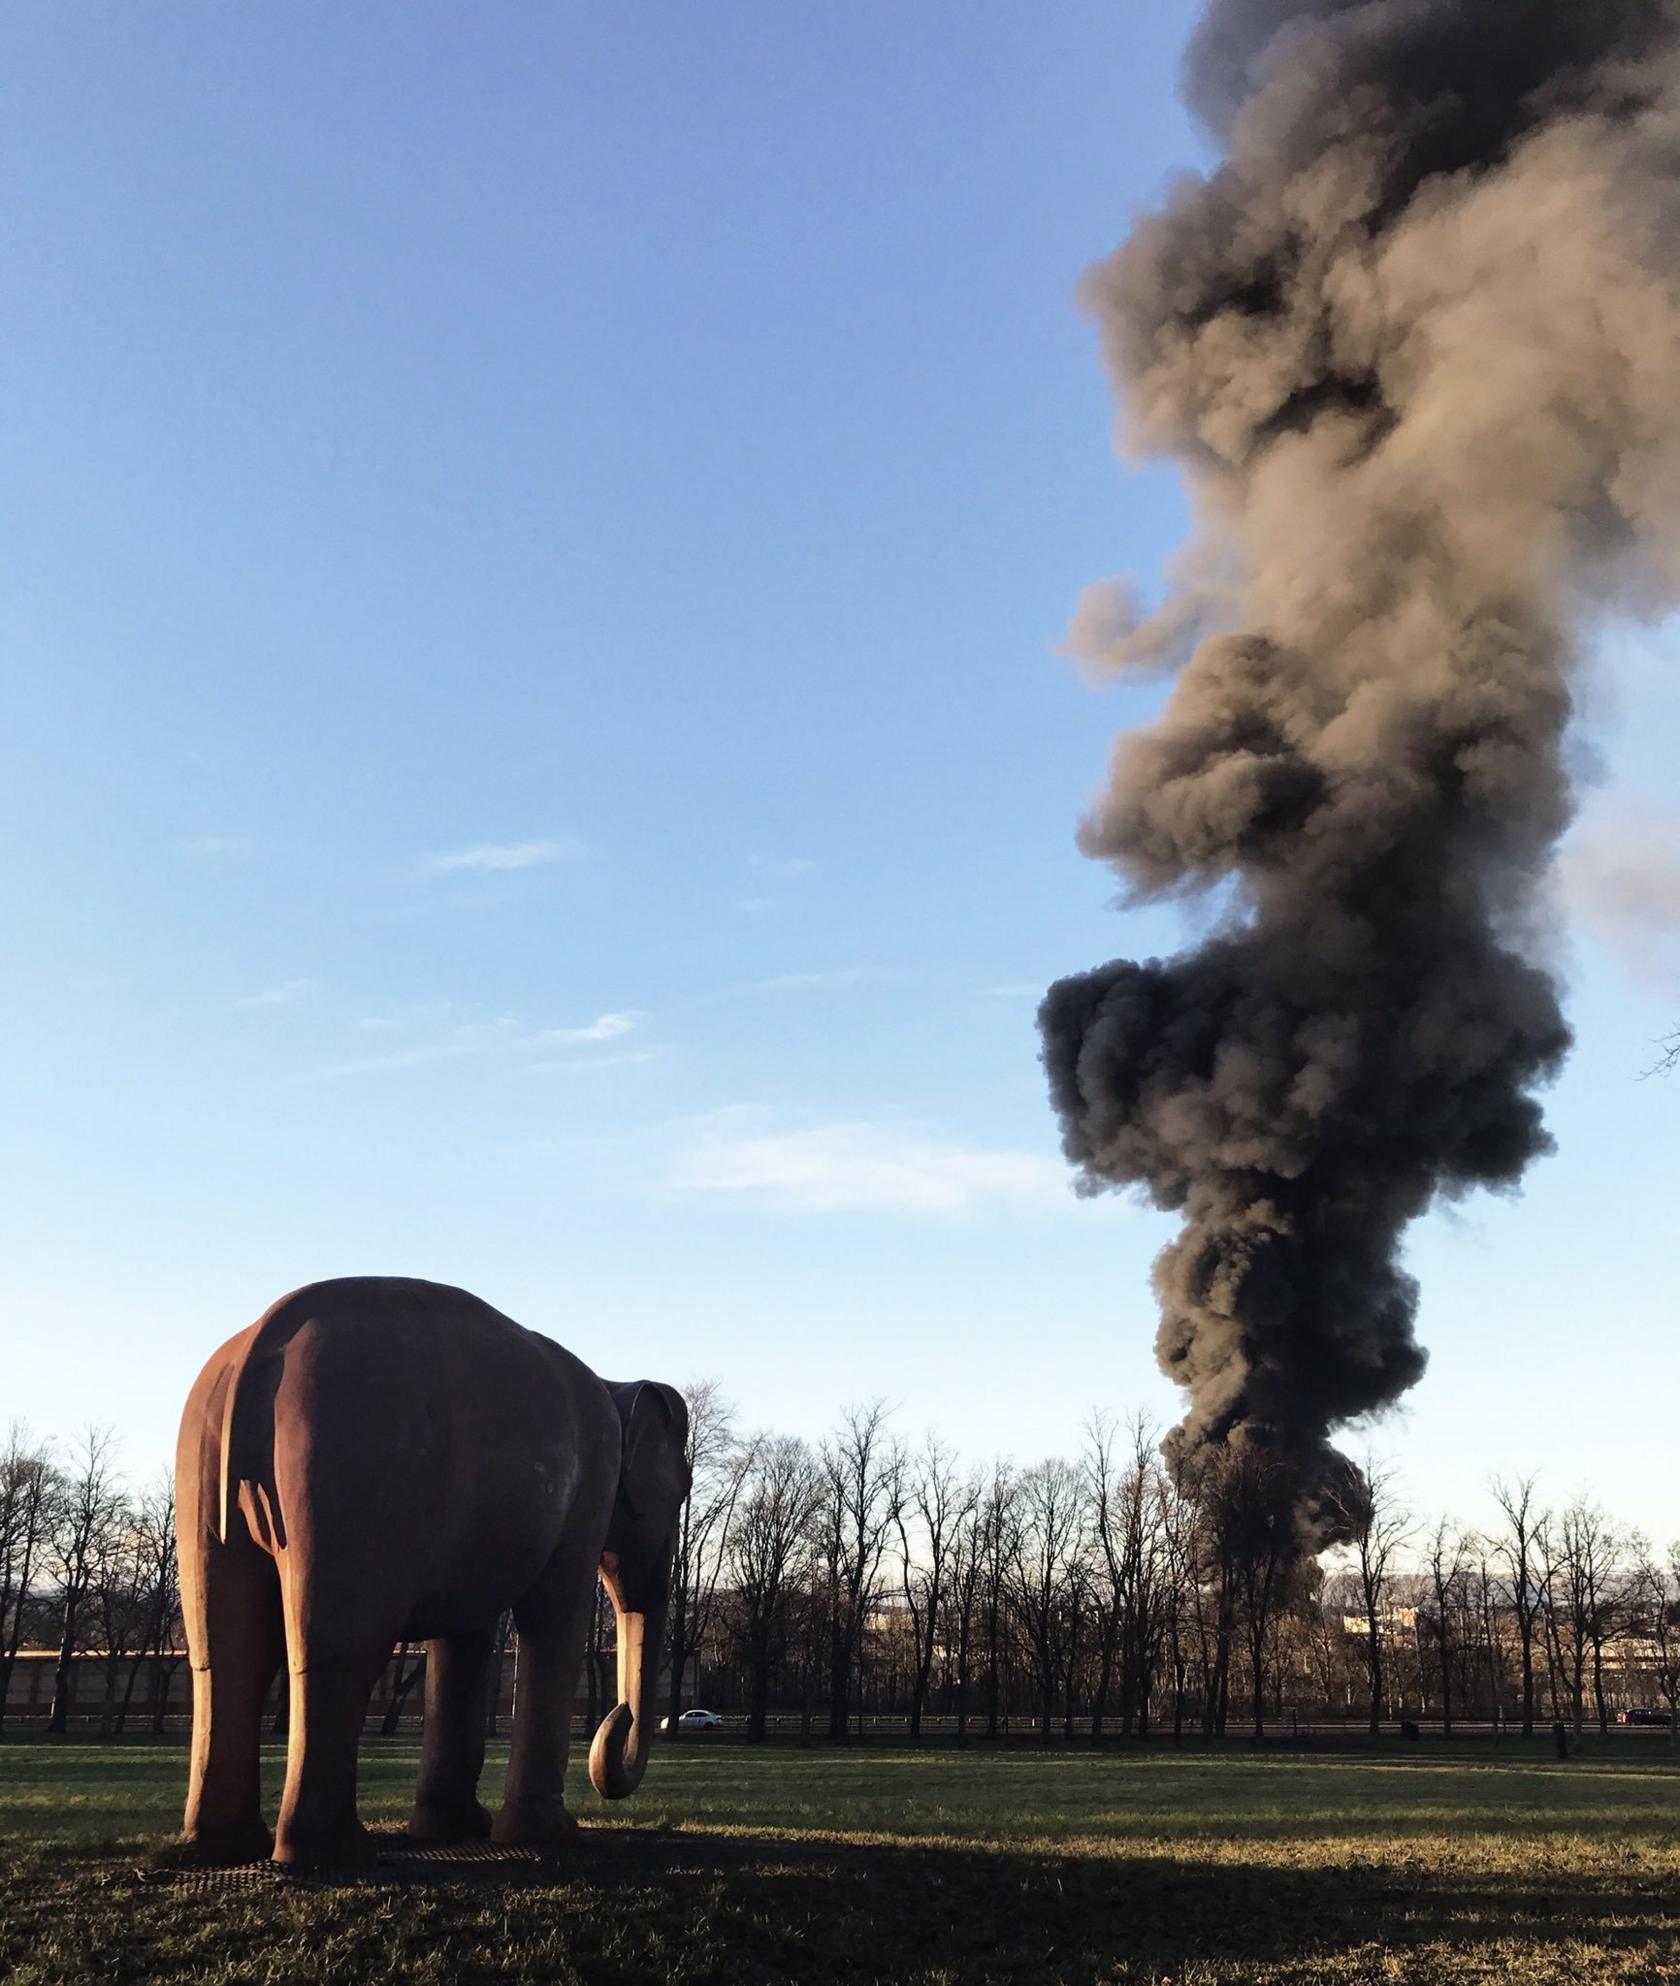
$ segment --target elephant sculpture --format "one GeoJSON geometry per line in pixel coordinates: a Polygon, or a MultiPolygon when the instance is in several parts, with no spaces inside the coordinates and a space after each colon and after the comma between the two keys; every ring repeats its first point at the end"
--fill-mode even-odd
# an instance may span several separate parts
{"type": "Polygon", "coordinates": [[[178,1450],[178,1527],[182,1598],[193,1684],[193,1738],[184,1830],[187,1853],[207,1862],[272,1857],[295,1869],[366,1860],[372,1849],[356,1815],[357,1744],[371,1692],[399,1640],[426,1643],[424,1740],[410,1836],[433,1844],[487,1836],[506,1844],[558,1844],[576,1831],[563,1796],[573,1698],[599,1571],[616,1609],[619,1700],[595,1733],[588,1770],[605,1798],[630,1794],[647,1764],[674,1531],[688,1483],[686,1406],[674,1388],[649,1382],[607,1384],[570,1353],[458,1288],[377,1276],[317,1282],[286,1297],[210,1357],[185,1407],[178,1450]],[[494,1821],[479,1803],[495,1626],[510,1607],[519,1633],[518,1689],[503,1805],[494,1821]],[[262,1707],[283,1656],[289,1665],[287,1780],[274,1836],[260,1813],[258,1766],[262,1707]]]}

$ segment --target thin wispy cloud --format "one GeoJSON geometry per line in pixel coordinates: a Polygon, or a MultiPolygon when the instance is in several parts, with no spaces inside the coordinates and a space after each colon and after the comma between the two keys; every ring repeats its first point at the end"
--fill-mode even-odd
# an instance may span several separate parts
{"type": "Polygon", "coordinates": [[[540,1061],[530,1065],[535,1073],[578,1073],[641,1066],[663,1059],[667,1052],[663,1045],[655,1044],[635,1049],[595,1054],[582,1054],[540,1061]]]}
{"type": "Polygon", "coordinates": [[[379,1053],[349,1058],[312,1071],[311,1080],[326,1081],[445,1063],[514,1047],[520,1039],[519,1023],[513,1015],[503,1015],[490,1020],[458,1023],[436,1035],[379,1053]]]}
{"type": "Polygon", "coordinates": [[[292,1005],[311,996],[316,991],[316,982],[309,978],[295,978],[236,999],[233,1004],[237,1008],[243,1010],[274,1009],[292,1005]]]}
{"type": "MultiPolygon", "coordinates": [[[[622,1040],[640,1025],[641,1015],[627,1011],[605,1012],[594,1021],[573,1027],[532,1029],[512,1013],[481,1020],[460,1019],[438,1026],[451,1009],[448,1001],[409,1008],[392,1014],[363,1016],[353,1026],[362,1042],[391,1044],[374,1052],[359,1054],[312,1071],[310,1081],[328,1081],[453,1063],[470,1058],[500,1058],[526,1067],[601,1066],[633,1058],[593,1053],[596,1045],[622,1040]],[[578,1051],[565,1062],[534,1060],[561,1047],[578,1051]]],[[[642,1057],[658,1052],[650,1047],[642,1057]]]]}
{"type": "Polygon", "coordinates": [[[990,1210],[1046,1208],[1070,1201],[1063,1167],[1048,1157],[1028,1152],[961,1145],[918,1123],[892,1120],[848,1120],[798,1127],[786,1127],[764,1111],[738,1105],[679,1127],[679,1150],[668,1180],[679,1191],[727,1196],[792,1212],[837,1214],[872,1213],[959,1216],[990,1210]]]}
{"type": "Polygon", "coordinates": [[[808,990],[837,989],[892,975],[865,966],[835,969],[796,971],[772,975],[742,984],[729,990],[740,995],[761,995],[808,990]]]}
{"type": "Polygon", "coordinates": [[[513,843],[480,843],[423,857],[416,869],[422,879],[470,875],[502,875],[580,859],[586,851],[582,843],[572,838],[546,838],[513,843]]]}
{"type": "Polygon", "coordinates": [[[417,1003],[396,1010],[365,1015],[355,1020],[354,1027],[358,1032],[371,1035],[385,1035],[412,1030],[416,1027],[441,1020],[453,1010],[454,1002],[445,999],[436,1001],[417,1003]]]}
{"type": "Polygon", "coordinates": [[[769,856],[755,853],[750,859],[750,866],[760,873],[781,880],[794,880],[815,872],[816,864],[809,859],[797,856],[769,856]]]}
{"type": "Polygon", "coordinates": [[[633,1032],[640,1025],[640,1016],[632,1011],[606,1012],[592,1022],[580,1026],[546,1029],[534,1037],[539,1045],[558,1046],[613,1041],[633,1032]]]}

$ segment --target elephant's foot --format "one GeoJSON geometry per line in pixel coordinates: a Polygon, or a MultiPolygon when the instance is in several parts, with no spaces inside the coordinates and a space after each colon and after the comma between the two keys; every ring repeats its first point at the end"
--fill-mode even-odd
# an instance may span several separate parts
{"type": "Polygon", "coordinates": [[[488,1810],[474,1798],[459,1802],[432,1801],[421,1799],[416,1803],[406,1829],[408,1840],[435,1846],[488,1839],[492,1832],[492,1818],[488,1810]]]}
{"type": "Polygon", "coordinates": [[[275,1843],[272,1859],[276,1866],[291,1874],[352,1873],[373,1867],[377,1857],[376,1842],[358,1820],[321,1832],[283,1828],[275,1843]]]}
{"type": "Polygon", "coordinates": [[[200,1824],[187,1830],[169,1854],[169,1860],[183,1867],[229,1866],[269,1859],[274,1845],[272,1833],[258,1814],[241,1821],[216,1824],[200,1824]]]}
{"type": "Polygon", "coordinates": [[[491,1837],[497,1845],[550,1849],[562,1849],[574,1842],[579,1832],[578,1820],[559,1802],[539,1808],[527,1809],[504,1807],[495,1819],[491,1837]]]}

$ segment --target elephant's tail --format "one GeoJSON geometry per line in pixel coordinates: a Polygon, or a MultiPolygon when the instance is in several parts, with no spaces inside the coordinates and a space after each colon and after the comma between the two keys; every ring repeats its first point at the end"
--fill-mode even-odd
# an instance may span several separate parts
{"type": "Polygon", "coordinates": [[[238,1514],[242,1514],[255,1541],[271,1554],[284,1547],[287,1538],[274,1470],[274,1402],[282,1371],[285,1348],[310,1313],[295,1301],[296,1292],[266,1312],[236,1364],[227,1393],[222,1427],[218,1535],[225,1543],[238,1514]]]}

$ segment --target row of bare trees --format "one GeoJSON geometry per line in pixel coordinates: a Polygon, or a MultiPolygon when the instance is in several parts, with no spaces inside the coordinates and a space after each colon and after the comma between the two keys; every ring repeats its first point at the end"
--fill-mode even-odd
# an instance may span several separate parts
{"type": "MultiPolygon", "coordinates": [[[[906,1445],[880,1402],[846,1411],[818,1444],[777,1433],[743,1437],[717,1384],[688,1388],[692,1481],[675,1546],[667,1655],[671,1721],[691,1702],[742,1714],[753,1737],[794,1716],[803,1735],[845,1742],[864,1712],[905,1716],[912,1737],[935,1715],[966,1737],[1029,1725],[1040,1735],[1224,1734],[1231,1717],[1261,1733],[1283,1716],[1427,1716],[1444,1724],[1502,1716],[1530,1733],[1540,1717],[1606,1729],[1618,1709],[1662,1707],[1680,1728],[1680,1546],[1661,1554],[1583,1495],[1548,1508],[1531,1477],[1493,1485],[1498,1522],[1485,1531],[1420,1520],[1404,1506],[1391,1471],[1369,1459],[1339,1518],[1349,1544],[1317,1560],[1300,1552],[1291,1483],[1261,1455],[1233,1453],[1205,1471],[1190,1497],[1163,1469],[1151,1426],[1092,1418],[1076,1458],[969,1467],[936,1435],[906,1445]]],[[[141,1711],[160,1729],[181,1642],[171,1483],[166,1476],[137,1494],[122,1481],[111,1434],[97,1429],[64,1454],[14,1426],[0,1455],[0,1721],[20,1647],[56,1651],[50,1728],[66,1729],[81,1669],[99,1673],[99,1726],[116,1732],[141,1711]]],[[[611,1612],[598,1608],[586,1688],[594,1712],[610,1701],[611,1612]]],[[[421,1652],[403,1649],[383,1713],[392,1730],[421,1673],[421,1652]]]]}
{"type": "Polygon", "coordinates": [[[1190,1498],[1165,1472],[1149,1425],[1093,1418],[1077,1458],[969,1468],[936,1436],[906,1447],[881,1403],[849,1410],[817,1445],[779,1434],[739,1439],[717,1386],[690,1389],[694,1489],[678,1546],[670,1650],[671,1721],[686,1702],[744,1712],[749,1733],[764,1736],[772,1713],[797,1714],[802,1733],[844,1742],[863,1710],[903,1714],[916,1737],[930,1712],[952,1720],[959,1737],[1030,1718],[1041,1736],[1195,1730],[1222,1736],[1233,1713],[1259,1734],[1282,1715],[1364,1714],[1372,1729],[1397,1716],[1511,1721],[1530,1734],[1538,1716],[1606,1728],[1618,1708],[1660,1705],[1680,1720],[1680,1547],[1661,1555],[1585,1497],[1546,1509],[1531,1478],[1492,1485],[1500,1522],[1487,1532],[1420,1520],[1403,1506],[1392,1471],[1370,1459],[1337,1515],[1348,1544],[1318,1559],[1300,1553],[1292,1483],[1264,1455],[1233,1454],[1207,1469],[1190,1498]]]}
{"type": "Polygon", "coordinates": [[[1332,1571],[1326,1584],[1327,1603],[1358,1614],[1363,1625],[1371,1728],[1398,1694],[1433,1704],[1449,1730],[1455,1716],[1508,1706],[1526,1736],[1541,1716],[1582,1732],[1589,1720],[1606,1731],[1617,1708],[1661,1706],[1680,1727],[1680,1544],[1659,1555],[1639,1531],[1617,1525],[1591,1496],[1577,1495],[1556,1509],[1541,1502],[1535,1477],[1495,1481],[1491,1492],[1501,1520],[1489,1531],[1468,1530],[1443,1519],[1425,1528],[1404,1508],[1389,1470],[1367,1464],[1368,1494],[1346,1566],[1332,1571]]]}
{"type": "Polygon", "coordinates": [[[49,1730],[64,1731],[74,1703],[79,1654],[94,1651],[101,1671],[100,1728],[120,1732],[129,1718],[142,1672],[147,1676],[147,1714],[160,1731],[180,1641],[173,1479],[166,1474],[136,1494],[125,1484],[117,1465],[115,1440],[109,1429],[91,1428],[67,1455],[13,1423],[0,1454],[0,1727],[3,1723],[18,1653],[25,1644],[57,1647],[49,1730]]]}

